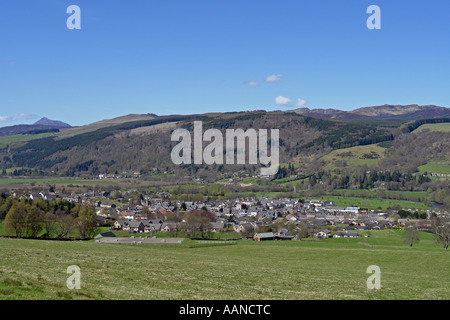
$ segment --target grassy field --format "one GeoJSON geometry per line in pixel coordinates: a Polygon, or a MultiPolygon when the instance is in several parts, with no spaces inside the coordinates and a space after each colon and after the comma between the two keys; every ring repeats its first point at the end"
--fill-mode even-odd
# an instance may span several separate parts
{"type": "Polygon", "coordinates": [[[420,173],[424,173],[425,172],[429,173],[450,174],[450,160],[444,160],[446,159],[439,160],[438,159],[430,161],[424,165],[418,167],[420,173]]]}
{"type": "Polygon", "coordinates": [[[52,136],[56,136],[56,134],[54,133],[42,133],[40,134],[31,135],[27,134],[21,135],[23,134],[14,135],[10,136],[0,137],[0,148],[3,148],[9,145],[25,142],[33,140],[52,136]]]}
{"type": "Polygon", "coordinates": [[[49,184],[62,185],[112,185],[117,184],[117,180],[109,179],[95,179],[63,178],[53,178],[48,177],[44,178],[0,178],[0,185],[28,184],[32,184],[36,186],[44,186],[49,184]]]}
{"type": "Polygon", "coordinates": [[[420,202],[402,200],[390,199],[368,198],[340,196],[330,196],[318,196],[313,198],[320,200],[329,200],[333,201],[335,206],[351,206],[355,205],[362,208],[375,209],[380,208],[383,210],[397,206],[404,208],[417,209],[429,209],[430,207],[420,202]]]}
{"type": "Polygon", "coordinates": [[[450,123],[437,123],[433,124],[431,123],[429,124],[424,124],[418,127],[414,132],[419,132],[425,129],[429,129],[430,131],[449,132],[450,132],[450,123]]]}
{"type": "Polygon", "coordinates": [[[220,299],[271,299],[280,300],[301,299],[305,300],[326,299],[380,299],[384,300],[421,299],[450,299],[450,255],[439,245],[435,245],[430,234],[422,233],[420,242],[411,248],[401,241],[401,231],[384,230],[373,232],[370,238],[348,239],[330,239],[326,241],[278,241],[256,242],[241,239],[237,245],[193,248],[178,246],[126,245],[100,244],[92,241],[80,242],[12,239],[0,238],[0,299],[111,299],[115,300],[130,299],[193,299],[197,300],[220,299]],[[72,265],[79,265],[81,273],[81,290],[69,290],[66,285],[67,268],[72,265]],[[381,290],[368,290],[366,283],[369,276],[366,272],[369,265],[378,265],[381,271],[381,290]]]}
{"type": "Polygon", "coordinates": [[[337,167],[336,164],[337,161],[346,162],[347,166],[353,166],[364,165],[370,166],[378,163],[378,161],[384,157],[384,153],[387,148],[382,147],[377,144],[358,146],[342,149],[334,150],[319,159],[324,161],[328,164],[323,168],[326,170],[331,170],[337,167]]]}

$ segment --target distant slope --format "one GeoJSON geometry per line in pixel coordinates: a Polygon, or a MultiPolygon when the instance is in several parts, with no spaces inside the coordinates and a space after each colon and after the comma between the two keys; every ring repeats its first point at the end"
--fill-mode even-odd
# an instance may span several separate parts
{"type": "Polygon", "coordinates": [[[101,120],[90,124],[78,127],[74,127],[67,129],[62,130],[60,137],[68,137],[97,130],[101,128],[109,127],[110,126],[122,124],[127,122],[151,120],[157,118],[158,116],[154,114],[130,114],[128,115],[122,116],[110,119],[101,120]]]}
{"type": "Polygon", "coordinates": [[[41,118],[41,119],[34,123],[34,125],[41,125],[54,128],[69,128],[72,126],[68,124],[61,121],[56,120],[52,120],[45,117],[41,118]]]}
{"type": "MultiPolygon", "coordinates": [[[[286,162],[301,154],[319,154],[334,149],[370,144],[393,139],[391,131],[370,126],[311,118],[294,113],[256,111],[250,112],[177,116],[166,116],[153,119],[125,122],[98,128],[87,131],[80,127],[80,133],[68,137],[61,133],[59,137],[50,137],[30,141],[23,145],[0,151],[0,168],[5,166],[30,167],[63,173],[70,176],[129,171],[145,174],[153,172],[153,168],[164,168],[164,170],[177,170],[181,176],[203,172],[215,176],[220,172],[237,170],[234,166],[197,166],[189,165],[179,166],[172,164],[170,154],[171,148],[178,143],[171,141],[170,132],[177,127],[192,131],[194,119],[203,121],[203,129],[216,128],[223,132],[227,129],[280,129],[280,162],[286,162]],[[151,135],[136,134],[138,127],[151,135]],[[170,123],[169,129],[164,131],[160,124],[170,123]],[[158,125],[161,130],[150,130],[150,127],[158,125]]],[[[247,170],[252,170],[261,166],[247,166],[247,170]]]]}
{"type": "Polygon", "coordinates": [[[416,105],[390,105],[386,104],[381,106],[364,107],[349,111],[345,111],[334,109],[316,109],[300,108],[293,111],[297,113],[313,117],[323,119],[346,120],[353,120],[357,119],[366,120],[399,120],[406,121],[428,119],[450,116],[450,108],[431,105],[422,106],[416,105]]]}
{"type": "Polygon", "coordinates": [[[0,136],[9,136],[21,134],[37,134],[54,131],[58,131],[60,129],[71,128],[70,125],[61,121],[53,120],[49,119],[45,117],[32,124],[28,125],[24,124],[2,127],[0,129],[0,136]],[[59,129],[57,130],[50,130],[52,129],[59,129]]]}

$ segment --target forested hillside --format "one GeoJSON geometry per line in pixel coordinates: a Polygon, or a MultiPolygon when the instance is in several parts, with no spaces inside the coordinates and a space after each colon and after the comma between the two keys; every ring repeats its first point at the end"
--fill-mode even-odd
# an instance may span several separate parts
{"type": "MultiPolygon", "coordinates": [[[[211,169],[204,166],[175,166],[170,159],[170,151],[177,143],[171,141],[171,133],[175,127],[191,129],[195,120],[202,121],[204,130],[215,127],[223,132],[227,129],[280,129],[280,162],[286,162],[299,155],[324,153],[334,149],[374,143],[393,139],[392,133],[384,128],[317,119],[292,113],[256,111],[252,112],[226,113],[218,115],[200,115],[159,117],[155,119],[143,121],[136,121],[110,126],[68,137],[54,136],[33,140],[22,144],[9,146],[1,150],[1,168],[26,167],[42,170],[49,174],[54,173],[66,176],[83,175],[97,175],[103,173],[137,172],[142,175],[154,173],[154,169],[190,174],[211,169]]],[[[218,166],[212,170],[220,172],[234,172],[236,168],[218,166]]],[[[256,169],[250,168],[252,172],[256,169]]]]}

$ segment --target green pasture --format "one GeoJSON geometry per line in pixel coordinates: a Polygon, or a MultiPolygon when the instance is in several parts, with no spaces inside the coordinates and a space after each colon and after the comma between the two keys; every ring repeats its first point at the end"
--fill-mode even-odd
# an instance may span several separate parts
{"type": "Polygon", "coordinates": [[[424,124],[418,127],[414,132],[419,132],[429,128],[430,131],[449,132],[450,132],[450,123],[431,123],[427,124],[424,124]]]}
{"type": "Polygon", "coordinates": [[[384,157],[384,153],[387,148],[382,147],[377,144],[372,144],[370,145],[366,145],[334,150],[319,159],[327,163],[324,169],[329,170],[335,169],[338,165],[338,161],[344,162],[345,160],[347,166],[356,166],[365,165],[370,166],[378,163],[378,161],[384,157]]]}
{"type": "Polygon", "coordinates": [[[42,178],[0,178],[0,186],[5,185],[26,184],[30,185],[32,184],[36,186],[44,186],[49,184],[62,185],[80,185],[78,186],[87,185],[112,185],[117,184],[117,181],[112,179],[87,179],[71,178],[46,177],[42,178]]]}
{"type": "Polygon", "coordinates": [[[421,300],[450,299],[450,254],[439,245],[435,244],[431,234],[420,233],[420,242],[410,247],[401,240],[402,231],[383,230],[371,232],[370,237],[329,239],[324,241],[276,241],[254,242],[250,240],[239,240],[236,245],[200,247],[102,244],[91,241],[58,241],[0,238],[0,299],[46,299],[145,300],[188,299],[200,300],[217,299],[228,299],[337,300],[401,300],[406,299],[421,300]],[[372,265],[379,266],[381,274],[381,289],[371,290],[367,288],[367,268],[372,265]],[[81,288],[70,290],[66,285],[68,266],[77,265],[81,273],[81,288]]]}
{"type": "Polygon", "coordinates": [[[4,148],[8,145],[12,145],[20,143],[27,142],[33,140],[57,135],[56,133],[52,133],[46,132],[48,133],[34,134],[21,134],[8,136],[0,137],[0,148],[4,148]]]}
{"type": "Polygon", "coordinates": [[[335,206],[345,206],[343,207],[353,206],[362,207],[360,208],[376,209],[380,208],[383,210],[397,206],[404,208],[415,209],[430,209],[430,207],[421,202],[409,201],[404,200],[388,199],[370,198],[364,197],[330,196],[320,196],[314,197],[314,199],[323,200],[329,200],[333,201],[335,206]]]}
{"type": "Polygon", "coordinates": [[[419,173],[423,173],[427,172],[428,174],[432,173],[445,174],[450,174],[450,160],[441,159],[441,160],[436,159],[426,163],[425,165],[419,166],[419,173]]]}

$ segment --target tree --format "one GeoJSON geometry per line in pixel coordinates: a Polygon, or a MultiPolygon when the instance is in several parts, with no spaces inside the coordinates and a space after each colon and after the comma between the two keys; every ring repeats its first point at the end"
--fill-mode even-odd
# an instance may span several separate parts
{"type": "Polygon", "coordinates": [[[300,240],[309,236],[309,232],[308,227],[306,223],[302,223],[297,230],[297,238],[300,240]]]}
{"type": "Polygon", "coordinates": [[[249,223],[248,223],[244,225],[243,224],[243,229],[240,233],[243,238],[252,238],[255,233],[255,229],[253,225],[249,223]]]}
{"type": "Polygon", "coordinates": [[[91,237],[95,234],[96,229],[95,224],[95,209],[90,207],[85,206],[81,206],[81,207],[78,213],[78,217],[75,220],[75,225],[81,238],[84,239],[91,237]]]}
{"type": "Polygon", "coordinates": [[[448,217],[442,216],[438,216],[432,219],[432,229],[436,243],[443,243],[444,245],[444,249],[448,250],[447,249],[450,244],[450,218],[448,217]]]}
{"type": "Polygon", "coordinates": [[[403,234],[402,238],[404,242],[410,245],[410,247],[412,247],[414,243],[418,243],[420,241],[419,239],[418,232],[417,228],[413,225],[412,224],[408,226],[403,234]]]}
{"type": "Polygon", "coordinates": [[[42,223],[42,213],[40,209],[33,205],[27,205],[26,208],[26,236],[29,237],[33,238],[37,237],[40,232],[41,232],[42,228],[41,221],[42,223]]]}
{"type": "Polygon", "coordinates": [[[183,221],[180,225],[180,228],[188,234],[192,238],[196,237],[199,232],[201,238],[209,238],[210,236],[211,225],[210,223],[216,220],[216,216],[213,213],[206,210],[193,210],[183,216],[183,221]]]}
{"type": "Polygon", "coordinates": [[[68,238],[69,238],[74,225],[74,217],[70,214],[60,213],[56,215],[57,231],[57,237],[61,239],[68,238]]]}
{"type": "Polygon", "coordinates": [[[5,218],[5,226],[4,226],[6,234],[13,235],[19,237],[36,237],[42,229],[41,224],[41,211],[36,207],[31,204],[26,203],[22,202],[15,202],[11,207],[7,214],[5,218]]]}
{"type": "Polygon", "coordinates": [[[6,198],[0,206],[0,219],[3,219],[9,211],[13,204],[13,198],[9,197],[7,198],[6,198]]]}
{"type": "Polygon", "coordinates": [[[11,207],[6,215],[4,223],[4,230],[6,235],[16,236],[20,238],[25,235],[25,226],[26,214],[25,205],[20,202],[15,202],[11,207]]]}
{"type": "Polygon", "coordinates": [[[42,237],[47,238],[49,238],[51,235],[56,233],[57,224],[56,221],[54,214],[50,212],[48,212],[42,215],[42,223],[43,233],[42,237]]]}

